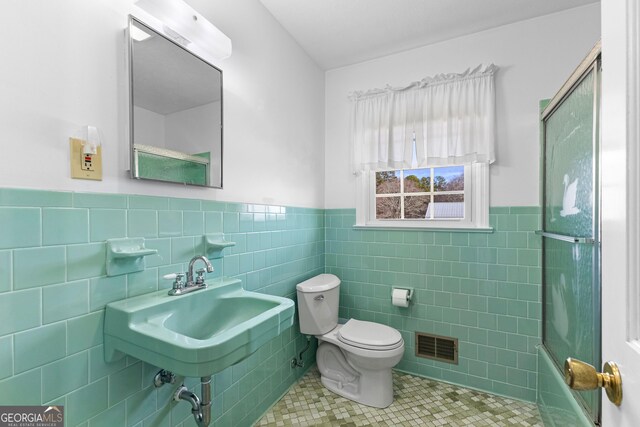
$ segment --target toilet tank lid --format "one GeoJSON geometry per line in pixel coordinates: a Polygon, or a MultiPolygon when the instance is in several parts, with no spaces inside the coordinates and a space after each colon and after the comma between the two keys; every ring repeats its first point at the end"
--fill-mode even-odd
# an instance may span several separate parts
{"type": "Polygon", "coordinates": [[[332,289],[336,287],[340,284],[340,279],[336,276],[332,274],[320,274],[305,281],[300,283],[296,287],[297,291],[305,293],[310,292],[323,292],[332,289]]]}

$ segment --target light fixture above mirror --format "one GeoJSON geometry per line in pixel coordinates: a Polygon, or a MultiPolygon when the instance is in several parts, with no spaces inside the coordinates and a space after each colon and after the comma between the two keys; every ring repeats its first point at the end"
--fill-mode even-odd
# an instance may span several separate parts
{"type": "Polygon", "coordinates": [[[232,52],[232,44],[229,38],[203,16],[182,0],[137,0],[135,4],[139,9],[150,16],[141,16],[142,20],[152,26],[156,31],[161,32],[167,37],[184,46],[188,46],[193,52],[209,61],[229,58],[232,52]]]}

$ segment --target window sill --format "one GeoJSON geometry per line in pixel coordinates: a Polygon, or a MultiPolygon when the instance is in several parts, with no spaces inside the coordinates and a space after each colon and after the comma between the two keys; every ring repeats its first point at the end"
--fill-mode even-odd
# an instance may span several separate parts
{"type": "Polygon", "coordinates": [[[449,227],[419,226],[410,226],[408,225],[404,226],[372,224],[370,225],[354,225],[352,229],[365,230],[375,230],[398,231],[418,231],[441,232],[455,232],[478,233],[485,233],[489,234],[494,232],[494,227],[479,227],[471,226],[449,227]]]}

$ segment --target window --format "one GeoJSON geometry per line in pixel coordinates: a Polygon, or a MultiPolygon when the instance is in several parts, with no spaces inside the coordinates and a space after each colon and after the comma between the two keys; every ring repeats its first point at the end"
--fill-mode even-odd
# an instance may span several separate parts
{"type": "Polygon", "coordinates": [[[365,227],[400,228],[463,228],[467,229],[488,228],[488,209],[489,201],[488,194],[489,166],[483,162],[465,165],[443,166],[363,172],[360,178],[357,206],[357,226],[365,227]]]}
{"type": "Polygon", "coordinates": [[[377,89],[352,93],[351,134],[353,170],[358,182],[356,205],[356,226],[376,227],[429,228],[488,228],[488,196],[489,164],[495,161],[495,94],[494,75],[497,69],[493,64],[485,68],[479,66],[459,74],[443,74],[416,81],[404,87],[377,89]]]}
{"type": "Polygon", "coordinates": [[[375,178],[375,216],[376,220],[399,219],[413,219],[422,220],[445,219],[465,219],[464,166],[450,166],[452,167],[408,169],[375,172],[375,178]]]}

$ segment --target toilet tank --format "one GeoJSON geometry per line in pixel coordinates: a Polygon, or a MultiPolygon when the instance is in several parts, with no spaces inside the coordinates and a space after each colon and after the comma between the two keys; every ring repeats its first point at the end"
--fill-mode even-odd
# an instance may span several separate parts
{"type": "Polygon", "coordinates": [[[339,291],[340,279],[336,276],[332,274],[320,274],[297,285],[298,310],[301,333],[307,335],[322,335],[330,331],[336,327],[338,323],[339,291]]]}

